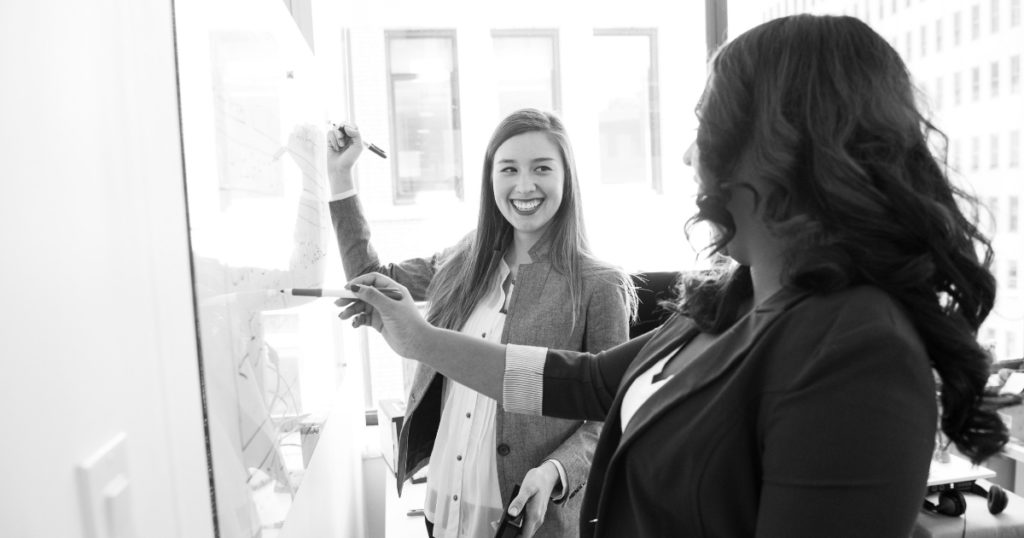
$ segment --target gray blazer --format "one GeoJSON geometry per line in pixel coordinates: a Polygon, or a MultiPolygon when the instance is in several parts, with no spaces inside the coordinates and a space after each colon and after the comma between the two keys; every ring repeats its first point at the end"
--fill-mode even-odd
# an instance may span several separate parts
{"type": "MultiPolygon", "coordinates": [[[[573,325],[567,278],[552,269],[546,247],[537,244],[530,252],[533,263],[519,266],[513,298],[507,312],[501,341],[559,349],[598,352],[628,340],[628,308],[625,294],[618,285],[591,268],[584,267],[582,298],[586,313],[573,325]]],[[[582,497],[601,423],[550,418],[509,413],[499,406],[496,421],[497,472],[503,504],[508,504],[513,484],[521,483],[527,472],[549,458],[559,461],[566,471],[565,497],[555,506],[549,506],[545,521],[535,536],[542,538],[577,537],[579,532],[578,518],[582,497]]],[[[370,272],[380,272],[406,286],[415,300],[425,300],[427,288],[444,258],[443,254],[407,260],[401,263],[382,265],[369,242],[370,233],[357,196],[329,203],[346,277],[350,278],[370,272]]],[[[429,462],[441,415],[443,376],[421,363],[417,368],[407,400],[406,413],[399,439],[397,465],[399,494],[405,481],[429,462]]]]}

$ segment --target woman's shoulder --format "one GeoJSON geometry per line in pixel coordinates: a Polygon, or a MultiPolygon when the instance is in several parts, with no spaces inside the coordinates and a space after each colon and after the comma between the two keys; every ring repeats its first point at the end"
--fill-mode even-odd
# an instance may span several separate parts
{"type": "Polygon", "coordinates": [[[825,294],[812,294],[794,310],[804,322],[828,328],[831,335],[850,334],[874,334],[880,337],[883,333],[898,336],[900,340],[919,341],[920,339],[910,317],[901,303],[881,288],[871,285],[860,285],[825,294]]]}

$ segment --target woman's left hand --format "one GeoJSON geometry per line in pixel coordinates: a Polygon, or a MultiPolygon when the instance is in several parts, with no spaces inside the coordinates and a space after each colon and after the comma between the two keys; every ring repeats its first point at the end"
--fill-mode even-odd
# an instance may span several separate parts
{"type": "Polygon", "coordinates": [[[560,480],[559,473],[553,462],[548,461],[528,471],[523,480],[517,497],[510,502],[509,514],[516,514],[525,509],[524,522],[521,536],[528,538],[532,537],[543,523],[548,508],[552,493],[560,480]]]}
{"type": "Polygon", "coordinates": [[[415,358],[415,352],[425,336],[432,328],[418,311],[407,289],[393,280],[378,273],[370,273],[354,278],[345,287],[352,290],[358,299],[340,299],[335,303],[346,308],[338,316],[344,320],[353,318],[353,327],[370,326],[379,332],[394,351],[404,358],[415,358]],[[400,301],[383,295],[377,288],[391,288],[399,291],[401,295],[400,301]]]}

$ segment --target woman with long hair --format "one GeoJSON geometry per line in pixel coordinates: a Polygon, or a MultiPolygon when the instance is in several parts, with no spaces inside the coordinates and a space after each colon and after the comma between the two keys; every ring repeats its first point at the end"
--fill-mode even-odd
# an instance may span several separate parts
{"type": "MultiPolygon", "coordinates": [[[[369,243],[369,229],[354,191],[351,170],[363,147],[357,127],[347,124],[329,134],[329,177],[334,195],[330,207],[346,274],[351,278],[371,272],[381,273],[404,285],[413,299],[430,301],[426,319],[431,325],[494,343],[513,343],[599,352],[627,340],[630,314],[635,308],[635,293],[628,275],[595,258],[590,251],[582,217],[579,182],[566,130],[558,116],[530,108],[512,113],[498,125],[489,142],[484,158],[477,229],[452,248],[431,257],[413,259],[383,266],[369,243]]],[[[438,537],[491,536],[516,483],[532,493],[529,530],[539,536],[576,536],[578,512],[594,446],[601,427],[600,422],[509,414],[495,401],[449,379],[426,365],[418,366],[412,382],[400,435],[397,461],[399,493],[404,482],[429,462],[425,506],[428,534],[438,537]],[[562,504],[549,512],[550,502],[562,504]]]]}
{"type": "MultiPolygon", "coordinates": [[[[1008,434],[995,412],[981,405],[990,360],[975,336],[995,301],[990,245],[961,208],[973,202],[950,183],[943,161],[929,150],[929,138],[944,139],[917,109],[910,75],[896,51],[862,21],[849,17],[799,15],[765,22],[723,46],[711,59],[709,80],[697,110],[700,123],[696,142],[685,155],[700,183],[695,221],[709,222],[718,232],[711,251],[728,254],[735,262],[730,270],[691,277],[676,305],[676,314],[658,330],[602,353],[582,353],[515,345],[497,346],[427,326],[411,314],[411,301],[387,299],[374,289],[391,282],[380,275],[364,275],[350,284],[360,298],[342,316],[365,316],[397,350],[499,400],[508,411],[606,421],[595,455],[580,521],[582,536],[637,536],[908,537],[922,504],[938,421],[946,437],[976,463],[1000,451],[1008,434]]],[[[520,495],[509,509],[516,512],[528,496],[520,495]]]]}

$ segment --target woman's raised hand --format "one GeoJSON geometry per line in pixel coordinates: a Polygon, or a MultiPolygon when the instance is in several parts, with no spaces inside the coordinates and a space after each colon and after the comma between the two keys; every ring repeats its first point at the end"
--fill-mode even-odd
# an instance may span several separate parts
{"type": "Polygon", "coordinates": [[[344,123],[339,126],[329,129],[327,135],[327,156],[328,174],[333,194],[338,194],[354,189],[354,183],[352,175],[352,169],[362,152],[364,147],[358,127],[344,123]]]}
{"type": "Polygon", "coordinates": [[[370,326],[379,331],[392,349],[402,357],[415,359],[415,351],[431,328],[418,310],[407,288],[380,273],[368,273],[352,279],[345,287],[350,289],[359,299],[338,299],[336,305],[347,307],[338,315],[342,320],[352,319],[352,327],[370,326]],[[390,298],[377,288],[387,288],[398,290],[401,295],[401,300],[390,298]]]}

